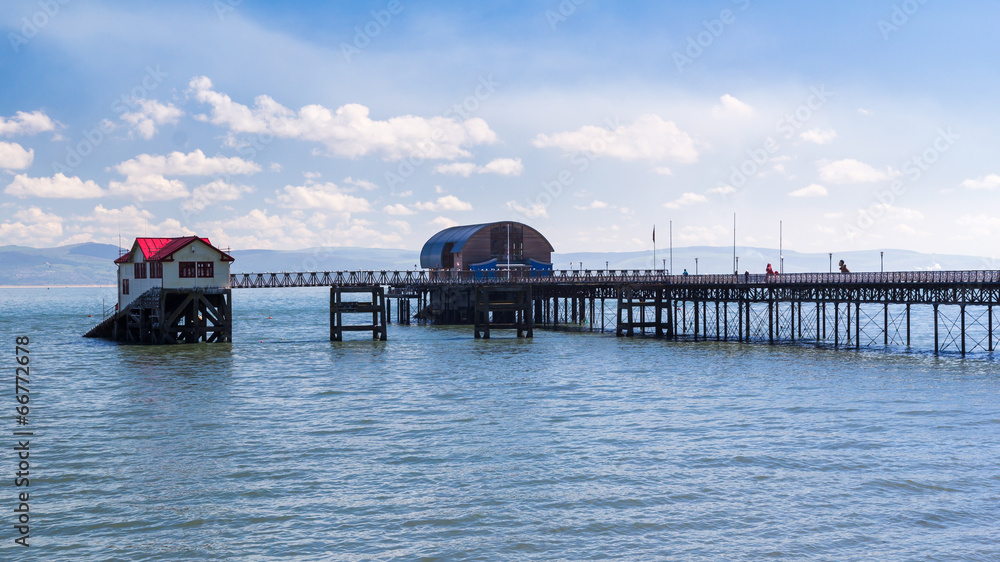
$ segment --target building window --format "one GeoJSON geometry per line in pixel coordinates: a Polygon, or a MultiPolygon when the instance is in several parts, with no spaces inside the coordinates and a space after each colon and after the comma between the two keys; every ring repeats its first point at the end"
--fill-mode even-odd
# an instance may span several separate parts
{"type": "Polygon", "coordinates": [[[179,262],[179,278],[195,278],[196,274],[196,267],[195,262],[179,262]]]}
{"type": "Polygon", "coordinates": [[[129,293],[129,279],[123,279],[122,282],[122,294],[124,295],[128,295],[129,293]]]}
{"type": "Polygon", "coordinates": [[[163,275],[163,264],[160,262],[149,262],[150,272],[150,278],[162,279],[163,275]]]}
{"type": "Polygon", "coordinates": [[[197,262],[197,278],[210,278],[214,277],[214,262],[197,262]]]}
{"type": "Polygon", "coordinates": [[[134,263],[134,279],[145,279],[147,276],[147,271],[146,262],[140,263],[134,263]]]}

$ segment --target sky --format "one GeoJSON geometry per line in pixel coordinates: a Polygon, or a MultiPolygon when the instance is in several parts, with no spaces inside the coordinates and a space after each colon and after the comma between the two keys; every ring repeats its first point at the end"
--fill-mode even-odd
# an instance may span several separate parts
{"type": "Polygon", "coordinates": [[[992,257],[1000,254],[1000,138],[995,134],[1000,38],[991,27],[1000,17],[1000,2],[915,0],[636,2],[573,0],[457,2],[406,1],[281,3],[245,0],[120,1],[38,0],[6,3],[0,19],[0,243],[44,247],[92,241],[113,244],[139,236],[207,235],[219,247],[238,249],[295,249],[328,246],[418,249],[433,233],[453,225],[517,219],[545,234],[558,252],[650,250],[655,226],[657,247],[733,244],[744,246],[779,247],[809,252],[898,249],[992,257]]]}

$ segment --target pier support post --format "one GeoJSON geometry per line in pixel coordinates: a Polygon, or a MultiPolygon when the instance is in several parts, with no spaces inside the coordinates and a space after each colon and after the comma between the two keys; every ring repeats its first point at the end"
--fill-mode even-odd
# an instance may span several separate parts
{"type": "Polygon", "coordinates": [[[934,350],[935,356],[939,351],[939,341],[938,318],[938,310],[939,304],[934,302],[933,306],[934,332],[934,350]]]}
{"type": "Polygon", "coordinates": [[[369,286],[347,287],[331,286],[330,309],[330,340],[339,342],[343,340],[343,331],[371,331],[373,340],[387,341],[387,306],[383,286],[369,286]],[[343,325],[343,314],[367,314],[371,314],[371,324],[353,325],[343,325]],[[343,293],[366,293],[371,295],[371,302],[361,301],[343,301],[343,293]]]}

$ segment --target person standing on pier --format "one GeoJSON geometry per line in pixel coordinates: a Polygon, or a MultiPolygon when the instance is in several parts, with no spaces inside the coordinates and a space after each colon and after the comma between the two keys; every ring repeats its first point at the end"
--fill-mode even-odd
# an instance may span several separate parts
{"type": "Polygon", "coordinates": [[[844,260],[840,260],[839,263],[839,269],[840,273],[850,273],[850,272],[845,263],[844,260]]]}

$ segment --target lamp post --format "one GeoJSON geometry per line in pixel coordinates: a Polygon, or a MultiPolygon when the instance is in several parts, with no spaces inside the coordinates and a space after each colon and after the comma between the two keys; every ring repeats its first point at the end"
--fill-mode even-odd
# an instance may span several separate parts
{"type": "Polygon", "coordinates": [[[695,274],[698,275],[698,262],[699,258],[696,257],[695,260],[696,267],[694,268],[696,269],[695,274]]]}
{"type": "Polygon", "coordinates": [[[832,273],[832,253],[829,253],[829,272],[832,273]]]}
{"type": "Polygon", "coordinates": [[[735,273],[738,275],[739,264],[738,266],[739,257],[737,255],[735,258],[735,273]]]}
{"type": "Polygon", "coordinates": [[[884,251],[880,251],[880,272],[884,272],[884,251]]]}
{"type": "Polygon", "coordinates": [[[609,263],[610,262],[606,261],[606,271],[609,271],[609,263]]]}

